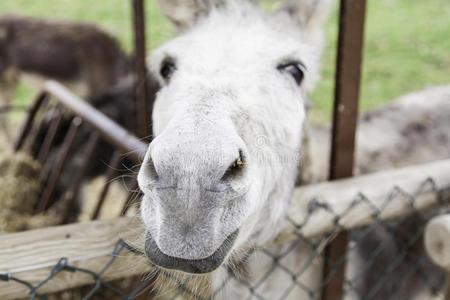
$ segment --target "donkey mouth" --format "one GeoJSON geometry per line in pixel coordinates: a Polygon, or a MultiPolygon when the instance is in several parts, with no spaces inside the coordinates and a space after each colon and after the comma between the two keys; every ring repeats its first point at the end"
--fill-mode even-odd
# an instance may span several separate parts
{"type": "Polygon", "coordinates": [[[150,261],[156,265],[168,269],[172,269],[194,274],[202,274],[212,272],[220,266],[231,249],[238,234],[239,228],[227,237],[221,245],[213,254],[208,257],[200,259],[187,259],[170,256],[162,252],[159,248],[149,232],[147,234],[145,245],[145,252],[150,261]]]}

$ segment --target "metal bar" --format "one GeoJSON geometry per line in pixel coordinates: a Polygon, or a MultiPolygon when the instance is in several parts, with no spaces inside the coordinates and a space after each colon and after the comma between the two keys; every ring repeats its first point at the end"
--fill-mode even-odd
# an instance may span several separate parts
{"type": "Polygon", "coordinates": [[[135,87],[137,115],[137,133],[140,138],[148,138],[151,133],[151,123],[150,118],[152,107],[152,103],[149,98],[147,87],[147,73],[145,57],[145,31],[144,0],[133,0],[133,14],[134,34],[135,56],[135,87]]]}
{"type": "Polygon", "coordinates": [[[333,122],[332,148],[330,170],[330,179],[336,179],[352,176],[354,155],[355,135],[358,113],[359,90],[360,84],[363,43],[365,12],[366,0],[341,0],[340,22],[337,65],[333,122]]]}
{"type": "Polygon", "coordinates": [[[37,158],[40,149],[43,141],[42,136],[46,129],[48,125],[48,119],[46,119],[46,115],[49,115],[48,109],[49,105],[51,108],[50,95],[41,105],[39,111],[36,115],[35,119],[39,124],[32,127],[30,131],[30,135],[29,139],[31,140],[28,144],[29,151],[33,158],[37,158]]]}
{"type": "Polygon", "coordinates": [[[38,123],[37,127],[36,125],[31,128],[30,133],[31,137],[28,139],[32,140],[29,143],[30,155],[31,153],[32,157],[36,159],[38,155],[39,150],[42,145],[42,138],[40,134],[43,133],[45,128],[46,128],[47,122],[44,115],[48,105],[49,105],[49,101],[44,101],[41,106],[39,111],[35,118],[38,123]],[[38,115],[40,115],[40,120],[38,115]]]}
{"type": "MultiPolygon", "coordinates": [[[[152,127],[152,123],[150,118],[153,107],[153,94],[150,100],[149,95],[147,75],[146,61],[145,57],[146,53],[145,48],[146,44],[145,40],[146,36],[145,31],[145,17],[144,0],[133,0],[133,17],[134,31],[135,53],[135,82],[136,108],[137,116],[136,114],[137,125],[136,132],[138,136],[142,138],[147,142],[151,142],[152,127]]],[[[126,201],[122,210],[121,215],[124,215],[128,209],[131,201],[132,201],[134,193],[130,193],[126,201]]],[[[139,283],[140,281],[136,276],[130,285],[133,286],[134,282],[139,283]]]]}
{"type": "Polygon", "coordinates": [[[54,81],[47,81],[44,86],[44,89],[60,103],[67,108],[74,114],[81,117],[84,121],[96,129],[104,139],[115,147],[121,150],[126,156],[139,164],[147,151],[148,144],[141,141],[122,127],[101,113],[72,93],[66,88],[60,84],[54,81]]]}
{"type": "Polygon", "coordinates": [[[65,208],[62,219],[62,224],[66,224],[69,222],[71,210],[75,205],[76,200],[84,177],[87,171],[91,161],[93,157],[94,152],[97,148],[100,137],[98,133],[95,130],[90,136],[86,148],[86,152],[83,163],[67,195],[68,198],[66,207],[65,208]]]}
{"type": "MultiPolygon", "coordinates": [[[[341,0],[340,5],[339,34],[335,91],[335,97],[333,118],[332,145],[330,163],[330,180],[352,176],[353,170],[354,158],[355,136],[358,114],[359,91],[360,85],[366,4],[366,0],[341,0]]],[[[323,278],[329,280],[325,285],[322,296],[322,300],[342,299],[345,276],[345,263],[335,264],[345,254],[348,242],[348,236],[347,232],[341,232],[325,250],[325,260],[323,278]]]]}
{"type": "Polygon", "coordinates": [[[52,119],[50,124],[48,130],[38,154],[38,161],[42,163],[46,160],[47,157],[55,138],[62,121],[63,115],[61,107],[57,107],[56,112],[52,119]]]}
{"type": "Polygon", "coordinates": [[[125,216],[125,215],[128,210],[134,199],[136,199],[137,195],[141,193],[140,192],[138,189],[138,184],[136,179],[134,179],[133,182],[131,189],[131,191],[129,192],[123,207],[121,212],[120,216],[125,216]]]}
{"type": "Polygon", "coordinates": [[[101,209],[108,192],[110,185],[116,176],[117,172],[117,169],[120,163],[121,159],[121,154],[119,151],[115,151],[110,161],[110,167],[108,171],[107,176],[106,182],[102,190],[94,212],[91,218],[93,220],[97,219],[99,215],[101,209]]]}
{"type": "Polygon", "coordinates": [[[28,135],[32,126],[35,116],[37,112],[42,104],[48,97],[46,93],[44,92],[40,92],[36,97],[32,105],[29,109],[29,111],[27,115],[26,120],[22,128],[21,129],[19,136],[14,146],[14,151],[16,152],[20,150],[23,145],[24,141],[28,135]]]}
{"type": "Polygon", "coordinates": [[[48,180],[47,185],[39,202],[35,213],[40,213],[46,209],[48,205],[56,186],[63,169],[68,157],[69,151],[72,145],[79,128],[81,126],[82,122],[81,118],[75,117],[72,121],[71,125],[66,136],[65,137],[62,148],[61,148],[57,158],[55,166],[52,170],[48,180]]]}

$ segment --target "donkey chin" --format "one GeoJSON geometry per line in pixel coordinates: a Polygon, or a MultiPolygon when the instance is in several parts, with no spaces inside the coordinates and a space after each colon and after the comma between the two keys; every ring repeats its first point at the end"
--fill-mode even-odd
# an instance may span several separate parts
{"type": "Polygon", "coordinates": [[[225,137],[215,134],[202,137],[203,141],[197,141],[197,135],[184,134],[175,130],[169,130],[154,140],[150,146],[138,175],[139,185],[144,194],[141,205],[141,215],[146,228],[145,252],[151,262],[163,268],[194,274],[210,273],[219,267],[235,249],[238,243],[247,230],[248,217],[253,210],[249,202],[248,195],[250,190],[248,155],[244,144],[237,134],[225,137]]]}
{"type": "Polygon", "coordinates": [[[167,269],[171,269],[186,272],[186,273],[199,274],[209,273],[215,270],[222,264],[229,253],[238,235],[239,229],[237,229],[227,237],[219,247],[210,255],[204,258],[192,259],[181,258],[168,255],[161,251],[157,244],[148,231],[145,244],[145,252],[147,256],[154,264],[167,269]]]}

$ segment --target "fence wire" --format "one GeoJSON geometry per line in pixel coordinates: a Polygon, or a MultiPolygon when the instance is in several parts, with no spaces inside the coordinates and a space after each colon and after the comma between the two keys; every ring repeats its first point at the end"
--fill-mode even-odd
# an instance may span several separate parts
{"type": "Polygon", "coordinates": [[[61,272],[80,272],[91,275],[95,283],[84,295],[78,297],[82,299],[132,299],[137,296],[152,300],[156,293],[152,287],[157,280],[167,283],[160,288],[165,299],[237,299],[319,299],[324,288],[333,276],[342,276],[344,280],[344,294],[335,299],[418,299],[444,299],[443,292],[446,274],[431,263],[425,252],[423,244],[423,234],[426,223],[434,216],[450,212],[449,187],[438,187],[431,178],[424,181],[412,195],[397,187],[392,188],[381,207],[362,194],[357,195],[347,209],[340,213],[335,212],[333,208],[322,204],[316,199],[310,199],[307,216],[301,224],[288,220],[295,230],[297,239],[278,243],[264,248],[252,248],[245,251],[233,262],[219,267],[222,274],[221,282],[215,282],[211,287],[204,284],[200,287],[199,275],[182,275],[156,267],[131,291],[126,292],[119,282],[107,282],[102,277],[106,270],[112,267],[119,254],[129,251],[142,256],[143,252],[119,238],[111,254],[110,259],[100,271],[96,271],[80,268],[70,264],[67,258],[61,258],[54,266],[45,280],[34,284],[20,279],[19,274],[0,274],[0,281],[13,281],[26,286],[29,299],[51,299],[52,295],[44,295],[38,292],[45,285],[50,285],[52,280],[61,272]],[[345,229],[340,221],[362,204],[373,211],[371,223],[366,226],[349,230],[350,239],[344,256],[332,261],[325,255],[324,248],[337,234],[345,229]],[[315,213],[330,213],[334,219],[334,228],[322,236],[311,238],[304,235],[302,230],[315,213]],[[436,192],[440,197],[437,205],[425,211],[419,211],[416,206],[416,196],[426,192],[436,192]],[[389,220],[382,220],[384,210],[397,201],[408,204],[408,212],[399,217],[389,220]],[[327,276],[321,277],[323,262],[328,262],[332,267],[327,276]],[[339,266],[346,263],[346,274],[338,274],[339,266]],[[111,292],[108,297],[103,295],[104,290],[111,292]]]}

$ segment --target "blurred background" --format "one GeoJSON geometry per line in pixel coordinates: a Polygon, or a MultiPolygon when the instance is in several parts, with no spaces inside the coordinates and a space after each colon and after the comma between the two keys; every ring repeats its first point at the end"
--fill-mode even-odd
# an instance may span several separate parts
{"type": "MultiPolygon", "coordinates": [[[[378,106],[406,93],[420,90],[428,86],[446,84],[450,83],[450,0],[368,0],[361,98],[361,109],[365,111],[378,106]]],[[[98,1],[93,0],[3,0],[0,3],[0,15],[9,14],[88,22],[95,24],[118,38],[123,48],[130,54],[133,42],[131,15],[131,1],[119,0],[98,1]]],[[[337,17],[338,1],[335,2],[333,15],[326,26],[327,46],[322,62],[322,79],[316,91],[311,96],[314,102],[311,118],[318,122],[325,122],[331,118],[334,81],[337,32],[337,17]]],[[[155,1],[148,0],[146,4],[147,50],[155,48],[174,34],[171,24],[161,15],[155,1]]],[[[21,84],[14,94],[14,104],[25,104],[31,101],[34,92],[31,87],[21,84]]],[[[269,10],[274,9],[282,1],[263,0],[262,5],[269,10]]]]}

